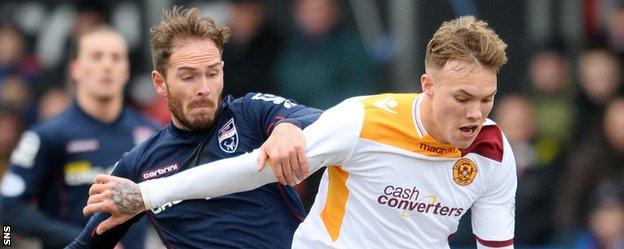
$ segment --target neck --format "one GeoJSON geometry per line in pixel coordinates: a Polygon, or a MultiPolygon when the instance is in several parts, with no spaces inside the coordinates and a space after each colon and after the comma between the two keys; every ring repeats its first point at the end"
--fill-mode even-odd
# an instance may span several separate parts
{"type": "Polygon", "coordinates": [[[438,138],[440,136],[437,136],[435,128],[436,127],[433,118],[433,111],[431,107],[432,106],[431,99],[424,93],[422,93],[422,101],[420,105],[420,109],[416,111],[418,111],[420,115],[420,119],[422,123],[422,125],[425,130],[425,132],[435,139],[441,142],[438,138]]]}
{"type": "Polygon", "coordinates": [[[80,107],[90,116],[99,121],[106,123],[110,123],[116,120],[119,116],[123,108],[123,96],[116,96],[109,98],[100,98],[88,96],[86,94],[77,94],[77,102],[80,107]]]}
{"type": "Polygon", "coordinates": [[[171,118],[172,122],[175,127],[179,129],[187,131],[191,131],[191,129],[182,124],[172,113],[171,118]]]}

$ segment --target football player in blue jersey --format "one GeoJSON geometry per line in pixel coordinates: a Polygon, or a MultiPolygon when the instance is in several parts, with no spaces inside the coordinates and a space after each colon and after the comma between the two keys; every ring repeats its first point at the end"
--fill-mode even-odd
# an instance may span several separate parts
{"type": "MultiPolygon", "coordinates": [[[[12,154],[9,171],[3,177],[1,189],[2,194],[0,219],[2,224],[11,225],[15,231],[35,237],[41,240],[45,248],[62,248],[76,238],[88,220],[81,211],[88,196],[88,190],[94,176],[99,173],[107,173],[111,171],[117,158],[151,135],[158,129],[158,125],[130,109],[124,106],[123,88],[128,80],[130,71],[126,44],[120,33],[108,27],[100,27],[85,33],[76,40],[74,52],[69,67],[69,74],[75,86],[75,99],[68,108],[58,115],[35,125],[23,135],[19,144],[12,154]]],[[[148,223],[144,221],[127,235],[122,242],[123,248],[144,248],[146,230],[148,223]]]]}
{"type": "MultiPolygon", "coordinates": [[[[281,175],[281,181],[290,185],[274,183],[249,191],[208,199],[171,202],[143,213],[137,217],[147,216],[155,227],[164,245],[169,248],[290,248],[294,232],[305,216],[304,208],[294,188],[293,171],[298,177],[306,174],[307,160],[302,152],[305,146],[301,129],[315,121],[320,114],[319,110],[302,106],[290,100],[268,94],[250,93],[238,99],[230,96],[222,98],[224,63],[222,59],[223,46],[229,35],[228,27],[216,25],[211,18],[199,18],[197,9],[183,10],[176,8],[164,13],[162,22],[152,30],[151,46],[154,68],[151,76],[154,86],[158,93],[166,98],[173,121],[148,140],[124,155],[116,165],[111,175],[123,177],[138,182],[173,175],[198,165],[247,153],[264,145],[264,157],[259,158],[259,165],[264,165],[263,160],[270,158],[273,164],[285,169],[281,175]]],[[[104,233],[98,233],[98,228],[106,227],[110,222],[108,214],[100,213],[93,216],[79,237],[68,248],[111,248],[135,221],[136,217],[104,233]]],[[[114,201],[126,204],[135,197],[129,189],[114,189],[127,195],[114,201]]],[[[136,212],[131,207],[124,212],[136,212]]]]}

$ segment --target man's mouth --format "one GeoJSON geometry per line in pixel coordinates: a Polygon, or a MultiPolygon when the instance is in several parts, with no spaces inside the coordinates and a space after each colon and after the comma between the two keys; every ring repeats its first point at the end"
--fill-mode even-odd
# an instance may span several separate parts
{"type": "Polygon", "coordinates": [[[214,106],[213,105],[210,101],[195,101],[190,104],[190,109],[206,108],[210,108],[214,106]]]}
{"type": "Polygon", "coordinates": [[[466,125],[468,126],[463,126],[459,128],[459,129],[463,136],[467,137],[471,137],[475,135],[476,131],[478,130],[478,126],[476,125],[466,125]]]}

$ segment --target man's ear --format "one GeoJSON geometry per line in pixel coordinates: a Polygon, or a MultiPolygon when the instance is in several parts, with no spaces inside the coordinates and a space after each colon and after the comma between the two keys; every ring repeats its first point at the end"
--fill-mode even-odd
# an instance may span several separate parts
{"type": "Polygon", "coordinates": [[[156,91],[159,95],[164,96],[166,97],[167,93],[165,79],[164,75],[159,72],[155,70],[151,72],[151,76],[153,85],[156,91]]]}
{"type": "Polygon", "coordinates": [[[431,74],[426,73],[421,76],[421,86],[423,93],[424,93],[429,96],[430,96],[433,94],[433,90],[434,80],[431,74]]]}

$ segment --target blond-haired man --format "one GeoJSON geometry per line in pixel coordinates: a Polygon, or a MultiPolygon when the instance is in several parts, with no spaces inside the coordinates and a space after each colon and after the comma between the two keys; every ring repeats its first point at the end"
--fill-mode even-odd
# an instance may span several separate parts
{"type": "MultiPolygon", "coordinates": [[[[324,112],[316,122],[304,129],[307,156],[312,170],[327,166],[314,204],[308,216],[295,233],[292,248],[449,248],[447,238],[456,231],[459,219],[471,208],[473,230],[476,236],[478,248],[513,248],[514,202],[516,183],[516,170],[512,151],[507,140],[495,123],[487,118],[492,108],[497,88],[497,73],[506,60],[506,45],[485,22],[476,20],[472,17],[463,17],[443,23],[427,46],[426,71],[421,77],[422,94],[386,94],[351,98],[324,112]]],[[[145,208],[151,208],[172,200],[214,197],[233,192],[250,190],[276,180],[271,167],[256,174],[255,168],[256,156],[256,152],[234,158],[213,162],[174,176],[140,183],[138,187],[144,203],[134,203],[145,208]]],[[[111,212],[114,218],[124,217],[117,208],[106,204],[107,197],[100,194],[92,194],[89,205],[85,209],[88,213],[98,210],[111,212]]],[[[93,193],[105,191],[113,186],[135,185],[128,180],[99,175],[91,189],[93,193]]]]}

